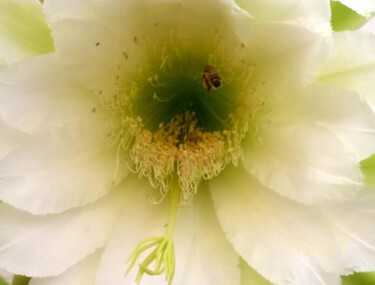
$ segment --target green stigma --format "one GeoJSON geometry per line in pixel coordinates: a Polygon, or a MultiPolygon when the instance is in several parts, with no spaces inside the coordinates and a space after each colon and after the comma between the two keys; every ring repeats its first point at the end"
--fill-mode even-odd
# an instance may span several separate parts
{"type": "Polygon", "coordinates": [[[178,212],[181,196],[181,191],[177,180],[173,180],[169,184],[170,205],[168,222],[166,232],[164,236],[158,236],[146,238],[138,244],[126,262],[130,263],[126,275],[130,272],[135,265],[141,254],[146,252],[150,252],[142,262],[138,264],[139,268],[135,281],[139,285],[144,274],[153,275],[161,275],[164,273],[167,281],[169,285],[172,284],[175,271],[175,251],[173,239],[173,235],[176,217],[178,212]]]}

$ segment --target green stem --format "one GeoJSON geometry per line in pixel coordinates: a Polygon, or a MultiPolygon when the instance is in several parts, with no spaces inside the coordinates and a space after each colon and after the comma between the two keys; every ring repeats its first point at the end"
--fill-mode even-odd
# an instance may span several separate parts
{"type": "Polygon", "coordinates": [[[15,275],[12,281],[12,285],[28,285],[31,279],[32,278],[20,275],[15,275]]]}
{"type": "Polygon", "coordinates": [[[172,238],[174,229],[175,222],[178,210],[179,210],[179,206],[181,193],[180,187],[177,179],[173,179],[173,180],[170,185],[170,200],[171,198],[170,206],[168,222],[167,226],[166,235],[167,237],[172,238]]]}

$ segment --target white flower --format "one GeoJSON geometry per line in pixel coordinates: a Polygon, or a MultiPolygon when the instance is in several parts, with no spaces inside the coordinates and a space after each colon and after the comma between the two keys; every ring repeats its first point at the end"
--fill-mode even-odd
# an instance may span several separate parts
{"type": "MultiPolygon", "coordinates": [[[[245,12],[232,1],[147,0],[49,0],[43,5],[55,42],[55,52],[4,68],[0,75],[0,199],[5,202],[0,207],[0,267],[10,272],[33,277],[31,285],[73,284],[78,285],[162,284],[195,285],[215,284],[224,285],[241,284],[240,257],[274,284],[340,284],[340,275],[358,271],[375,270],[374,196],[364,185],[359,162],[375,152],[375,124],[373,95],[374,56],[371,51],[375,41],[372,35],[357,32],[334,35],[334,49],[329,28],[329,6],[308,0],[288,16],[282,12],[288,5],[276,5],[281,1],[255,1],[257,10],[250,5],[245,12]],[[353,48],[361,48],[361,54],[353,54],[353,48]],[[311,23],[319,23],[319,28],[311,28],[311,23]]],[[[242,274],[242,283],[251,282],[242,274]]]]}

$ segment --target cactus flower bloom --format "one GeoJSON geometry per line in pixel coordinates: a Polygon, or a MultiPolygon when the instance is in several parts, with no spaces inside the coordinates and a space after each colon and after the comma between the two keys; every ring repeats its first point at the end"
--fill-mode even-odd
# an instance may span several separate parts
{"type": "Polygon", "coordinates": [[[363,32],[332,34],[329,28],[329,5],[323,1],[306,1],[288,14],[284,12],[294,1],[250,1],[248,5],[240,5],[231,0],[202,1],[184,0],[48,0],[43,7],[54,41],[54,51],[4,67],[0,73],[0,200],[0,267],[9,272],[32,277],[30,285],[122,285],[127,284],[230,285],[248,282],[240,270],[249,265],[273,284],[313,285],[318,284],[340,285],[340,276],[357,271],[375,271],[375,198],[364,181],[359,162],[375,153],[374,80],[368,81],[374,74],[374,36],[363,32]],[[351,53],[360,44],[361,54],[351,53]]]}

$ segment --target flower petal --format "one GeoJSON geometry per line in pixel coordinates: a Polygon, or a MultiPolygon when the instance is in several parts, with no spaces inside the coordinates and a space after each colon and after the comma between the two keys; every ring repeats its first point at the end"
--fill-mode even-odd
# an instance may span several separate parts
{"type": "MultiPolygon", "coordinates": [[[[176,270],[173,284],[187,285],[206,284],[215,284],[224,285],[238,284],[240,275],[238,267],[238,258],[225,238],[217,222],[210,199],[207,192],[199,194],[187,208],[182,208],[178,214],[174,237],[176,252],[176,270]]],[[[166,210],[168,206],[165,200],[162,205],[151,205],[146,198],[146,188],[150,187],[144,182],[135,179],[128,187],[135,189],[124,211],[113,236],[103,254],[102,263],[99,269],[96,285],[108,284],[115,285],[133,284],[138,270],[136,266],[129,274],[125,276],[127,268],[125,262],[139,242],[143,239],[151,236],[162,235],[165,230],[164,226],[167,220],[166,210]]],[[[142,280],[142,284],[148,285],[165,284],[164,276],[151,276],[145,275],[142,280]]]]}
{"type": "Polygon", "coordinates": [[[275,0],[236,0],[239,6],[246,10],[253,16],[258,19],[270,21],[291,21],[295,20],[299,18],[317,18],[323,21],[330,22],[330,8],[328,0],[309,0],[305,1],[293,0],[285,0],[281,1],[275,0]]]}
{"type": "Polygon", "coordinates": [[[96,203],[86,207],[72,210],[57,215],[35,216],[22,212],[16,210],[5,204],[0,205],[0,267],[10,272],[17,274],[35,277],[43,277],[52,276],[60,274],[89,254],[93,253],[97,249],[104,246],[122,208],[124,203],[124,198],[123,191],[116,191],[96,203]]]}
{"type": "Polygon", "coordinates": [[[325,63],[331,48],[331,42],[330,38],[317,34],[306,29],[288,24],[280,23],[265,23],[249,22],[246,27],[243,25],[238,37],[242,40],[245,47],[245,54],[244,59],[255,66],[254,73],[251,78],[251,82],[259,97],[268,102],[274,103],[280,101],[286,101],[288,95],[301,90],[314,81],[317,75],[319,74],[325,63]]]}
{"type": "Polygon", "coordinates": [[[257,272],[252,268],[241,258],[240,260],[241,278],[241,285],[272,285],[257,272]]]}
{"type": "Polygon", "coordinates": [[[322,284],[338,285],[340,280],[339,273],[339,260],[324,254],[310,254],[315,250],[324,250],[324,246],[329,245],[332,240],[331,231],[327,229],[327,223],[308,207],[284,198],[261,186],[257,181],[239,168],[224,172],[217,180],[210,183],[211,193],[218,217],[227,237],[232,243],[237,252],[255,269],[266,278],[275,284],[311,285],[322,284]]]}
{"type": "Polygon", "coordinates": [[[353,271],[370,271],[375,269],[375,239],[374,224],[375,218],[374,199],[360,198],[341,204],[333,204],[329,206],[306,206],[285,198],[265,188],[239,168],[230,170],[210,183],[211,193],[220,223],[238,253],[254,268],[273,283],[278,284],[301,284],[308,285],[325,284],[340,284],[340,275],[347,274],[353,271]]]}
{"type": "Polygon", "coordinates": [[[239,257],[227,240],[218,222],[208,189],[202,186],[199,190],[201,193],[194,197],[194,201],[186,208],[181,209],[178,219],[178,223],[175,234],[176,249],[177,253],[176,258],[177,265],[175,283],[183,285],[207,284],[228,285],[240,283],[240,272],[238,267],[239,257]]]}
{"type": "Polygon", "coordinates": [[[99,250],[94,253],[88,256],[79,262],[74,266],[62,274],[55,277],[43,278],[34,278],[30,281],[30,285],[94,285],[96,271],[100,263],[101,253],[102,255],[102,250],[99,250]]]}
{"type": "Polygon", "coordinates": [[[261,143],[250,146],[244,149],[245,153],[244,165],[248,172],[256,177],[264,185],[291,199],[310,204],[347,199],[355,196],[360,190],[363,179],[360,169],[358,160],[354,152],[331,131],[325,127],[310,123],[273,123],[259,132],[261,143]]]}
{"type": "Polygon", "coordinates": [[[272,114],[272,121],[314,123],[320,126],[326,127],[332,130],[334,134],[344,141],[357,153],[358,161],[365,159],[375,153],[375,116],[369,105],[355,92],[339,87],[326,84],[314,83],[308,87],[306,91],[298,95],[292,100],[285,100],[283,105],[275,107],[272,114]]]}
{"type": "Polygon", "coordinates": [[[373,87],[373,83],[375,80],[375,52],[374,54],[375,39],[374,35],[364,32],[356,31],[358,32],[346,32],[336,33],[334,36],[335,42],[334,49],[320,77],[321,81],[334,84],[339,86],[346,87],[354,91],[358,91],[363,98],[369,103],[375,112],[375,99],[373,87]]]}
{"type": "MultiPolygon", "coordinates": [[[[146,14],[151,11],[147,9],[147,5],[153,6],[154,4],[150,3],[146,0],[128,0],[126,4],[121,0],[110,0],[106,1],[106,5],[103,5],[103,1],[97,0],[83,0],[79,1],[71,0],[49,0],[44,5],[44,10],[47,15],[49,22],[52,24],[61,20],[67,19],[86,20],[99,20],[109,16],[108,10],[106,8],[111,10],[114,15],[117,15],[127,10],[129,6],[136,4],[143,8],[144,8],[146,14]],[[98,13],[103,7],[105,11],[103,14],[98,13]],[[122,9],[118,8],[122,7],[122,9]]],[[[164,4],[168,5],[177,3],[187,5],[197,5],[195,6],[210,4],[209,1],[203,1],[197,2],[194,0],[156,0],[155,2],[157,6],[164,4]]],[[[233,3],[235,0],[219,0],[214,3],[233,3]]],[[[142,15],[136,15],[136,16],[142,17],[142,15]]],[[[108,17],[107,20],[112,21],[108,17]]],[[[156,14],[159,11],[155,11],[156,14]]]]}
{"type": "Polygon", "coordinates": [[[13,149],[23,141],[27,136],[23,133],[11,128],[8,126],[0,119],[0,134],[1,138],[0,145],[0,160],[5,156],[13,149]]]}
{"type": "Polygon", "coordinates": [[[310,87],[303,98],[304,102],[299,111],[304,113],[304,115],[321,125],[326,126],[334,131],[340,139],[344,140],[356,153],[359,161],[367,158],[375,153],[375,116],[368,104],[362,100],[356,92],[351,92],[344,89],[323,85],[316,84],[310,87]]]}
{"type": "Polygon", "coordinates": [[[363,31],[369,32],[375,35],[375,17],[374,17],[370,19],[366,24],[362,26],[360,30],[363,31]]]}
{"type": "MultiPolygon", "coordinates": [[[[98,23],[111,31],[103,34],[114,33],[117,37],[117,44],[113,44],[114,40],[101,39],[102,31],[97,35],[79,19],[80,3],[76,10],[59,1],[53,1],[47,9],[52,18],[52,25],[56,39],[57,50],[63,52],[70,51],[72,46],[81,45],[84,41],[88,42],[80,52],[95,49],[95,40],[101,43],[101,47],[114,46],[114,51],[109,53],[114,56],[123,54],[121,49],[130,50],[131,57],[143,57],[142,50],[134,46],[134,37],[150,39],[150,30],[159,32],[157,36],[171,41],[171,30],[197,42],[200,48],[213,49],[212,44],[213,40],[207,40],[207,35],[216,30],[235,50],[238,42],[237,52],[248,63],[256,66],[252,84],[268,97],[273,96],[281,97],[295,89],[303,87],[314,79],[323,67],[330,49],[330,36],[325,36],[294,25],[282,23],[265,23],[255,21],[230,1],[167,1],[163,0],[155,1],[141,1],[115,1],[110,5],[104,5],[99,1],[90,2],[87,9],[91,12],[82,12],[82,18],[98,23]],[[74,22],[64,19],[70,15],[74,22]],[[70,32],[68,42],[66,38],[68,29],[70,32]],[[89,31],[84,33],[86,37],[82,37],[83,31],[89,31]],[[170,18],[171,14],[179,16],[170,18]],[[197,23],[196,18],[202,19],[197,23]]],[[[90,61],[84,61],[90,66],[90,61]]],[[[151,38],[154,46],[155,39],[151,38]]]]}
{"type": "Polygon", "coordinates": [[[101,108],[83,83],[81,79],[82,70],[75,68],[56,54],[51,54],[28,60],[19,64],[14,65],[3,70],[0,76],[0,118],[8,125],[14,128],[27,133],[33,133],[52,126],[59,126],[73,121],[90,118],[101,115],[101,108]],[[94,107],[97,111],[94,115],[92,112],[94,107]]]}
{"type": "Polygon", "coordinates": [[[368,17],[372,14],[370,13],[375,11],[375,2],[372,0],[332,0],[334,1],[338,1],[356,11],[357,13],[362,15],[368,17]]]}
{"type": "Polygon", "coordinates": [[[95,201],[111,191],[129,172],[126,166],[118,163],[117,147],[109,147],[106,142],[107,125],[101,121],[89,120],[91,121],[70,124],[60,128],[51,129],[30,138],[15,149],[0,161],[0,199],[20,209],[36,214],[58,213],[74,207],[82,206],[95,201]],[[115,173],[119,174],[114,177],[115,173]]]}
{"type": "Polygon", "coordinates": [[[36,0],[2,0],[0,3],[0,66],[9,64],[34,55],[47,53],[53,51],[53,41],[51,37],[49,28],[47,27],[40,2],[36,0]]]}
{"type": "Polygon", "coordinates": [[[375,229],[374,225],[375,217],[375,201],[374,188],[364,190],[358,198],[353,201],[349,201],[345,203],[322,208],[323,214],[329,221],[335,231],[335,240],[342,250],[342,260],[340,263],[342,266],[342,275],[352,274],[354,272],[370,272],[375,270],[375,229]]]}

